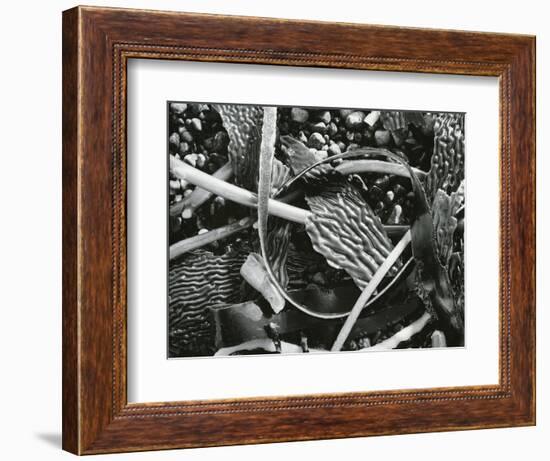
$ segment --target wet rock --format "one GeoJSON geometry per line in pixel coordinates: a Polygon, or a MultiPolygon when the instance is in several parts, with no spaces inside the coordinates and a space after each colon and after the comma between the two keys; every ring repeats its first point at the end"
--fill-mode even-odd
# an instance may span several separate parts
{"type": "Polygon", "coordinates": [[[189,152],[190,148],[189,144],[186,142],[181,142],[179,146],[179,151],[181,154],[185,154],[189,152]]]}
{"type": "Polygon", "coordinates": [[[300,108],[295,107],[291,109],[290,116],[291,120],[297,123],[305,123],[309,118],[309,114],[307,110],[300,108]]]}
{"type": "Polygon", "coordinates": [[[341,154],[341,150],[338,144],[334,143],[333,143],[328,147],[328,151],[330,155],[336,155],[341,154]]]}
{"type": "Polygon", "coordinates": [[[196,165],[197,167],[202,169],[205,166],[206,162],[206,156],[203,154],[198,154],[197,157],[196,165]]]}
{"type": "Polygon", "coordinates": [[[327,127],[325,123],[323,122],[318,122],[312,126],[312,131],[315,132],[319,133],[324,135],[327,131],[327,127]]]}
{"type": "Polygon", "coordinates": [[[330,122],[330,123],[327,128],[327,134],[332,137],[333,136],[338,132],[338,128],[336,124],[334,122],[330,122]]]}
{"type": "Polygon", "coordinates": [[[331,119],[331,115],[329,111],[323,111],[319,116],[319,120],[322,121],[326,125],[330,123],[331,119]]]}
{"type": "Polygon", "coordinates": [[[379,119],[380,117],[380,111],[372,111],[365,117],[364,122],[369,126],[373,127],[379,119]]]}
{"type": "Polygon", "coordinates": [[[184,127],[180,127],[179,130],[179,134],[182,140],[186,142],[191,143],[194,141],[193,135],[184,127]]]}
{"type": "Polygon", "coordinates": [[[312,133],[308,141],[308,146],[318,150],[322,148],[326,143],[325,138],[319,133],[313,132],[315,133],[312,133]]]}
{"type": "Polygon", "coordinates": [[[353,109],[340,109],[339,112],[342,119],[346,119],[347,116],[353,112],[354,112],[353,109]]]}
{"type": "Polygon", "coordinates": [[[170,105],[170,109],[172,113],[179,116],[180,115],[184,113],[187,109],[187,104],[183,103],[171,103],[170,105]]]}
{"type": "Polygon", "coordinates": [[[170,149],[173,151],[177,151],[179,148],[180,142],[180,138],[178,133],[175,132],[171,134],[169,140],[170,149]]]}
{"type": "Polygon", "coordinates": [[[385,130],[377,130],[374,134],[375,141],[378,146],[385,146],[389,144],[391,138],[391,134],[389,131],[385,130]]]}
{"type": "Polygon", "coordinates": [[[347,128],[353,130],[359,129],[363,123],[364,117],[365,119],[365,114],[361,111],[354,111],[347,115],[345,123],[347,128]]]}
{"type": "Polygon", "coordinates": [[[196,167],[198,156],[197,154],[191,153],[193,154],[188,154],[183,158],[184,162],[185,162],[194,167],[196,167]]]}
{"type": "Polygon", "coordinates": [[[197,131],[202,131],[202,123],[200,119],[198,118],[193,118],[191,121],[191,125],[194,130],[197,131]]]}

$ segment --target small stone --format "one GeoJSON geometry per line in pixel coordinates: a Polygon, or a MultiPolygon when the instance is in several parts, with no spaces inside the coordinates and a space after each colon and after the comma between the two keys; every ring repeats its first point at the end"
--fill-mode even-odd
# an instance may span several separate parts
{"type": "Polygon", "coordinates": [[[184,162],[185,162],[194,167],[196,167],[198,157],[197,154],[191,153],[193,154],[189,154],[185,155],[184,160],[183,158],[184,162]]]}
{"type": "Polygon", "coordinates": [[[186,142],[181,142],[179,146],[179,152],[182,154],[186,154],[189,150],[190,148],[188,143],[186,142]]]}
{"type": "Polygon", "coordinates": [[[187,109],[187,104],[183,103],[171,103],[170,106],[170,110],[176,115],[180,115],[186,111],[187,109]]]}
{"type": "Polygon", "coordinates": [[[189,183],[185,180],[183,179],[181,179],[179,180],[181,189],[185,189],[184,190],[188,187],[189,183]]]}
{"type": "Polygon", "coordinates": [[[360,128],[362,124],[365,117],[364,113],[360,111],[355,111],[346,116],[346,126],[348,129],[352,129],[354,130],[360,128]]]}
{"type": "Polygon", "coordinates": [[[194,130],[198,131],[202,131],[202,124],[201,120],[197,118],[193,118],[191,121],[191,125],[194,130]]]}
{"type": "Polygon", "coordinates": [[[325,123],[323,122],[318,122],[312,126],[312,131],[315,132],[319,133],[324,135],[327,131],[327,127],[325,123]]]}
{"type": "Polygon", "coordinates": [[[378,146],[384,146],[390,143],[391,133],[387,130],[377,130],[374,134],[375,141],[378,146]]]}
{"type": "Polygon", "coordinates": [[[331,119],[331,115],[329,111],[323,111],[319,116],[319,120],[321,121],[326,125],[330,123],[331,119]]]}
{"type": "Polygon", "coordinates": [[[309,117],[309,114],[307,110],[301,108],[295,107],[293,108],[292,108],[290,112],[290,116],[291,120],[297,123],[303,123],[307,121],[309,117]]]}
{"type": "Polygon", "coordinates": [[[372,111],[365,117],[364,122],[369,126],[373,127],[379,119],[380,117],[380,111],[372,111]]]}
{"type": "Polygon", "coordinates": [[[346,149],[346,144],[344,142],[340,141],[337,144],[341,151],[344,152],[346,149]]]}
{"type": "Polygon", "coordinates": [[[173,150],[177,151],[179,147],[180,143],[180,137],[178,133],[176,132],[175,132],[170,135],[169,142],[171,150],[173,150]]]}
{"type": "Polygon", "coordinates": [[[388,224],[391,225],[397,225],[402,223],[402,207],[398,204],[396,204],[393,209],[388,220],[388,224]]]}
{"type": "Polygon", "coordinates": [[[199,106],[198,108],[200,112],[210,111],[210,107],[206,104],[199,104],[199,106]]]}
{"type": "Polygon", "coordinates": [[[179,195],[175,195],[174,199],[174,203],[175,201],[176,203],[181,201],[182,200],[182,196],[178,194],[179,195]]]}
{"type": "Polygon", "coordinates": [[[187,142],[189,143],[193,142],[194,139],[191,133],[184,127],[180,127],[179,132],[179,134],[182,140],[187,142]]]}
{"type": "Polygon", "coordinates": [[[346,139],[351,142],[352,141],[354,140],[355,134],[355,133],[351,131],[347,131],[349,132],[346,132],[346,139]]]}
{"type": "Polygon", "coordinates": [[[395,195],[393,191],[390,190],[386,192],[386,202],[388,203],[392,203],[394,201],[395,195]]]}
{"type": "Polygon", "coordinates": [[[208,151],[215,150],[213,149],[214,143],[214,139],[211,137],[204,140],[203,143],[204,148],[208,151]]]}
{"type": "Polygon", "coordinates": [[[357,345],[358,349],[364,349],[370,347],[371,347],[370,341],[368,337],[362,337],[364,338],[360,338],[357,342],[357,345]]]}
{"type": "Polygon", "coordinates": [[[206,158],[204,154],[198,154],[196,163],[197,167],[202,169],[205,166],[206,162],[206,158]]]}
{"type": "Polygon", "coordinates": [[[341,154],[341,150],[338,144],[334,143],[333,143],[329,146],[328,151],[330,155],[336,155],[341,154]]]}
{"type": "Polygon", "coordinates": [[[338,128],[336,124],[334,122],[330,122],[330,123],[328,126],[327,132],[329,136],[334,136],[338,132],[338,128]]]}
{"type": "Polygon", "coordinates": [[[178,118],[176,122],[178,126],[184,126],[185,124],[185,120],[182,118],[178,118]]]}
{"type": "Polygon", "coordinates": [[[201,228],[200,230],[199,228],[198,235],[200,235],[208,232],[208,229],[204,228],[201,228]]]}
{"type": "Polygon", "coordinates": [[[298,133],[298,137],[299,141],[300,141],[305,144],[307,143],[307,137],[302,130],[298,133]]]}
{"type": "Polygon", "coordinates": [[[340,109],[339,112],[342,119],[346,119],[347,116],[353,112],[354,112],[353,109],[340,109]]]}
{"type": "Polygon", "coordinates": [[[324,144],[325,146],[326,142],[323,136],[319,133],[313,132],[315,133],[312,133],[307,144],[311,147],[315,149],[321,149],[324,144]]]}
{"type": "Polygon", "coordinates": [[[189,112],[195,115],[198,115],[200,112],[201,104],[189,104],[188,106],[189,112]]]}

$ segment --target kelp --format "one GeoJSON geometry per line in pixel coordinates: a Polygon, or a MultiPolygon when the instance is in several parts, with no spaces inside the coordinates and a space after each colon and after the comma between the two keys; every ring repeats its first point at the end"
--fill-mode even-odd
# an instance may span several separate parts
{"type": "MultiPolygon", "coordinates": [[[[338,269],[342,269],[349,273],[359,288],[363,289],[389,254],[393,246],[381,222],[361,195],[350,183],[344,181],[325,187],[319,194],[306,196],[307,202],[313,212],[306,222],[306,229],[311,239],[314,249],[324,256],[330,265],[338,269]]],[[[388,277],[395,275],[401,264],[399,260],[388,273],[388,277]]]]}
{"type": "Polygon", "coordinates": [[[434,123],[434,144],[430,170],[426,182],[426,194],[432,201],[439,189],[448,194],[457,190],[464,177],[464,153],[465,149],[464,140],[464,114],[450,113],[446,113],[435,116],[434,123]]]}

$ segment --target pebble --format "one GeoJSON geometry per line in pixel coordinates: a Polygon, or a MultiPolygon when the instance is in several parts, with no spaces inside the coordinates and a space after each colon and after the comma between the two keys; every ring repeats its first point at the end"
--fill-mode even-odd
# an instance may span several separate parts
{"type": "Polygon", "coordinates": [[[391,136],[390,132],[386,130],[376,130],[374,134],[375,141],[378,146],[385,146],[385,145],[389,144],[391,136]]]}
{"type": "Polygon", "coordinates": [[[200,235],[208,232],[208,229],[204,228],[202,228],[198,230],[198,235],[200,235]]]}
{"type": "Polygon", "coordinates": [[[327,127],[325,123],[321,121],[317,123],[312,126],[312,131],[315,132],[319,133],[324,134],[327,132],[327,127]]]}
{"type": "Polygon", "coordinates": [[[379,119],[381,114],[380,111],[372,111],[365,117],[364,122],[369,126],[373,127],[379,119]]]}
{"type": "Polygon", "coordinates": [[[180,127],[179,132],[181,139],[189,143],[193,142],[194,139],[191,133],[184,127],[180,127]]]}
{"type": "Polygon", "coordinates": [[[184,192],[183,197],[185,198],[189,196],[192,192],[192,189],[186,189],[184,192]]]}
{"type": "Polygon", "coordinates": [[[170,106],[170,108],[173,113],[177,115],[181,115],[183,113],[187,110],[187,104],[183,103],[171,103],[170,106]]]}
{"type": "Polygon", "coordinates": [[[340,109],[339,112],[341,117],[344,119],[350,114],[355,111],[352,109],[340,109]]]}
{"type": "Polygon", "coordinates": [[[183,160],[190,165],[194,167],[196,167],[197,162],[198,158],[198,155],[194,153],[185,155],[183,160]]]}
{"type": "Polygon", "coordinates": [[[205,166],[206,162],[206,156],[203,154],[198,154],[196,163],[197,167],[201,168],[201,169],[205,166]]]}
{"type": "Polygon", "coordinates": [[[330,122],[327,129],[327,134],[330,136],[334,136],[338,132],[338,128],[336,124],[334,122],[330,122]]]}
{"type": "Polygon", "coordinates": [[[175,132],[171,134],[169,139],[170,147],[174,150],[178,150],[180,143],[180,137],[178,133],[176,132],[175,132]]]}
{"type": "Polygon", "coordinates": [[[329,124],[331,120],[331,115],[329,111],[325,111],[321,113],[319,117],[319,120],[326,124],[329,124]]]}
{"type": "Polygon", "coordinates": [[[341,150],[339,145],[335,143],[332,143],[328,148],[328,152],[332,155],[336,155],[341,154],[341,150]]]}
{"type": "Polygon", "coordinates": [[[362,124],[365,117],[365,114],[361,111],[355,111],[347,115],[345,123],[346,123],[346,127],[349,129],[355,129],[353,130],[360,128],[362,124]]]}
{"type": "Polygon", "coordinates": [[[388,224],[391,225],[396,225],[401,224],[402,220],[402,207],[398,204],[396,204],[393,209],[388,220],[388,224]]]}
{"type": "Polygon", "coordinates": [[[290,114],[291,120],[297,123],[303,123],[307,121],[309,117],[309,114],[307,110],[301,108],[295,107],[291,109],[290,114]]]}
{"type": "Polygon", "coordinates": [[[312,133],[307,144],[311,147],[315,149],[320,149],[326,144],[326,140],[325,139],[320,133],[316,132],[312,133]]]}
{"type": "Polygon", "coordinates": [[[190,148],[188,143],[186,142],[181,142],[179,146],[179,152],[182,154],[186,154],[189,150],[190,148]]]}
{"type": "Polygon", "coordinates": [[[370,341],[368,337],[362,337],[364,338],[360,338],[357,342],[357,347],[360,349],[371,347],[371,345],[370,341]]]}
{"type": "Polygon", "coordinates": [[[307,141],[307,136],[305,135],[303,131],[300,131],[298,135],[298,139],[303,143],[306,144],[308,140],[307,141]]]}
{"type": "Polygon", "coordinates": [[[201,120],[197,118],[193,118],[191,121],[191,125],[195,131],[202,131],[202,124],[201,120]]]}

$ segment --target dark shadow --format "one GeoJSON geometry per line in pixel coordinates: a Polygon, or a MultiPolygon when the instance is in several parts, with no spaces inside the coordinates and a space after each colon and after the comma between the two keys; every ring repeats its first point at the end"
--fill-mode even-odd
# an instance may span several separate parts
{"type": "Polygon", "coordinates": [[[61,433],[37,433],[36,437],[46,443],[57,448],[61,449],[62,441],[62,437],[61,433]]]}

